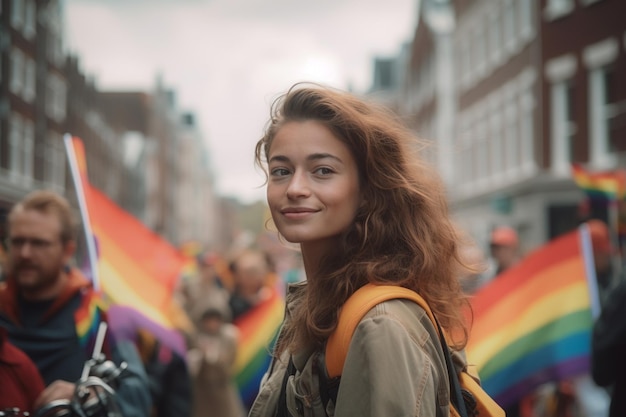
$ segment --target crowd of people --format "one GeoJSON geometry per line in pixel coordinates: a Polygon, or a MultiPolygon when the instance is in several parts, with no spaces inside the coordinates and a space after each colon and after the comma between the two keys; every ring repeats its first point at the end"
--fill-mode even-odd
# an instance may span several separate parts
{"type": "MultiPolygon", "coordinates": [[[[76,222],[67,199],[51,191],[39,190],[28,194],[11,209],[8,218],[6,253],[0,286],[0,410],[12,407],[31,414],[47,405],[73,401],[117,409],[123,417],[362,416],[449,416],[452,393],[437,328],[421,307],[404,299],[385,300],[364,314],[356,326],[340,377],[329,377],[323,349],[337,327],[341,306],[365,284],[400,286],[418,293],[426,301],[451,347],[454,367],[467,368],[465,349],[471,328],[466,319],[472,295],[524,260],[519,235],[511,225],[494,227],[485,252],[454,224],[450,216],[444,186],[431,167],[419,154],[418,139],[390,110],[349,93],[316,85],[296,84],[273,104],[271,117],[255,151],[256,161],[266,172],[267,203],[280,238],[299,247],[303,273],[280,276],[266,250],[247,247],[225,254],[207,251],[196,254],[197,273],[181,279],[173,297],[190,326],[179,329],[185,340],[184,352],[171,347],[145,328],[128,337],[121,330],[124,315],[114,311],[75,265],[76,222]],[[236,322],[270,297],[277,287],[285,290],[286,313],[274,346],[267,346],[271,361],[252,404],[243,402],[232,374],[241,340],[236,322]],[[114,392],[105,397],[76,389],[94,364],[94,351],[112,366],[114,392]]],[[[505,410],[508,417],[590,417],[626,415],[623,349],[626,344],[624,279],[614,269],[614,249],[605,222],[588,220],[603,308],[594,326],[591,374],[545,385],[505,410]]]]}
{"type": "Polygon", "coordinates": [[[8,217],[7,248],[0,289],[0,410],[19,410],[23,413],[32,413],[52,404],[76,401],[77,385],[86,380],[86,369],[95,352],[100,350],[109,364],[123,369],[117,381],[109,381],[116,391],[102,407],[118,410],[124,416],[191,416],[196,417],[211,416],[240,417],[248,413],[233,380],[233,367],[238,345],[238,331],[232,322],[255,308],[278,282],[270,257],[262,249],[250,248],[234,252],[228,257],[209,252],[197,256],[197,273],[183,280],[172,298],[191,325],[176,329],[185,340],[185,351],[173,348],[164,337],[148,328],[129,326],[126,315],[135,314],[131,308],[109,304],[105,294],[95,290],[92,284],[75,265],[77,221],[67,199],[52,191],[38,190],[29,194],[12,208],[8,217]],[[102,323],[106,323],[106,333],[98,333],[102,323]],[[97,340],[104,335],[102,344],[97,340]]]}

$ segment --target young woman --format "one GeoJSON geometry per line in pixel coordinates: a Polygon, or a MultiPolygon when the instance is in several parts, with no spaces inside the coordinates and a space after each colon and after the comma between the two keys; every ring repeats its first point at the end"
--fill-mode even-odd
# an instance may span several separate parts
{"type": "Polygon", "coordinates": [[[297,84],[275,102],[265,135],[256,145],[256,161],[267,173],[267,198],[273,221],[283,239],[300,245],[307,281],[290,287],[287,297],[287,313],[275,348],[273,360],[249,416],[448,416],[449,392],[446,365],[436,330],[423,309],[413,302],[398,299],[383,302],[368,312],[358,325],[352,339],[335,399],[326,392],[335,383],[327,379],[323,347],[336,326],[339,310],[350,295],[367,283],[403,286],[418,292],[428,303],[440,324],[454,339],[455,349],[461,351],[468,339],[462,308],[466,303],[457,278],[464,268],[457,254],[458,237],[448,215],[445,192],[437,177],[419,157],[420,143],[391,112],[350,94],[315,85],[297,84]]]}

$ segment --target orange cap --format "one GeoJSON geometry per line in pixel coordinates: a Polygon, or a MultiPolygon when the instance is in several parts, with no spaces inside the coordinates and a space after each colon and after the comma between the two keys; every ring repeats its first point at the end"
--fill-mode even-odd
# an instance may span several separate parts
{"type": "Polygon", "coordinates": [[[491,245],[506,246],[517,246],[518,242],[518,237],[517,233],[513,228],[506,226],[500,226],[492,230],[490,242],[491,245]]]}
{"type": "Polygon", "coordinates": [[[597,219],[592,219],[587,222],[590,232],[591,240],[593,247],[594,252],[598,252],[611,253],[612,249],[611,240],[608,227],[605,222],[597,219]]]}

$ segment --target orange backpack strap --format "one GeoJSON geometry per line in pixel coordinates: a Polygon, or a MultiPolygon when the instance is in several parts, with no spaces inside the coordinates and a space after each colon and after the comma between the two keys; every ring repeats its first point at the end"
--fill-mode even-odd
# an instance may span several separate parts
{"type": "Polygon", "coordinates": [[[325,351],[325,358],[328,375],[333,378],[341,375],[351,340],[357,325],[369,310],[378,304],[391,299],[408,299],[420,305],[427,313],[434,326],[438,328],[434,317],[430,308],[424,299],[417,293],[404,287],[385,285],[366,284],[347,299],[340,311],[337,327],[328,339],[325,351]]]}

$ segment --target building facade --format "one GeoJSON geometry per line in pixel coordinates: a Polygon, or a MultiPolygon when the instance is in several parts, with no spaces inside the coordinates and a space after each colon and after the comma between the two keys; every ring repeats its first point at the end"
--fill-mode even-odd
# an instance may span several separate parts
{"type": "Polygon", "coordinates": [[[66,167],[62,136],[66,115],[67,83],[63,70],[65,61],[62,44],[62,9],[60,1],[26,0],[2,0],[0,4],[0,220],[4,220],[10,206],[33,188],[49,188],[64,192],[66,180],[66,167]]]}
{"type": "Polygon", "coordinates": [[[419,22],[413,41],[405,95],[398,96],[399,108],[411,122],[419,135],[432,140],[438,153],[435,160],[447,184],[452,208],[457,221],[481,243],[486,243],[490,230],[496,225],[507,224],[517,228],[526,249],[531,249],[576,226],[581,219],[579,208],[584,196],[571,179],[571,162],[583,163],[591,170],[608,170],[623,166],[626,148],[625,79],[617,75],[626,73],[626,3],[619,0],[461,0],[447,2],[422,0],[419,22]],[[429,22],[440,22],[445,3],[453,11],[452,28],[448,33],[429,22]],[[448,136],[442,128],[447,124],[455,130],[448,136]],[[450,81],[443,76],[449,68],[454,71],[450,81]],[[447,106],[440,103],[453,98],[447,106]],[[452,48],[446,43],[451,38],[452,48]]]}

